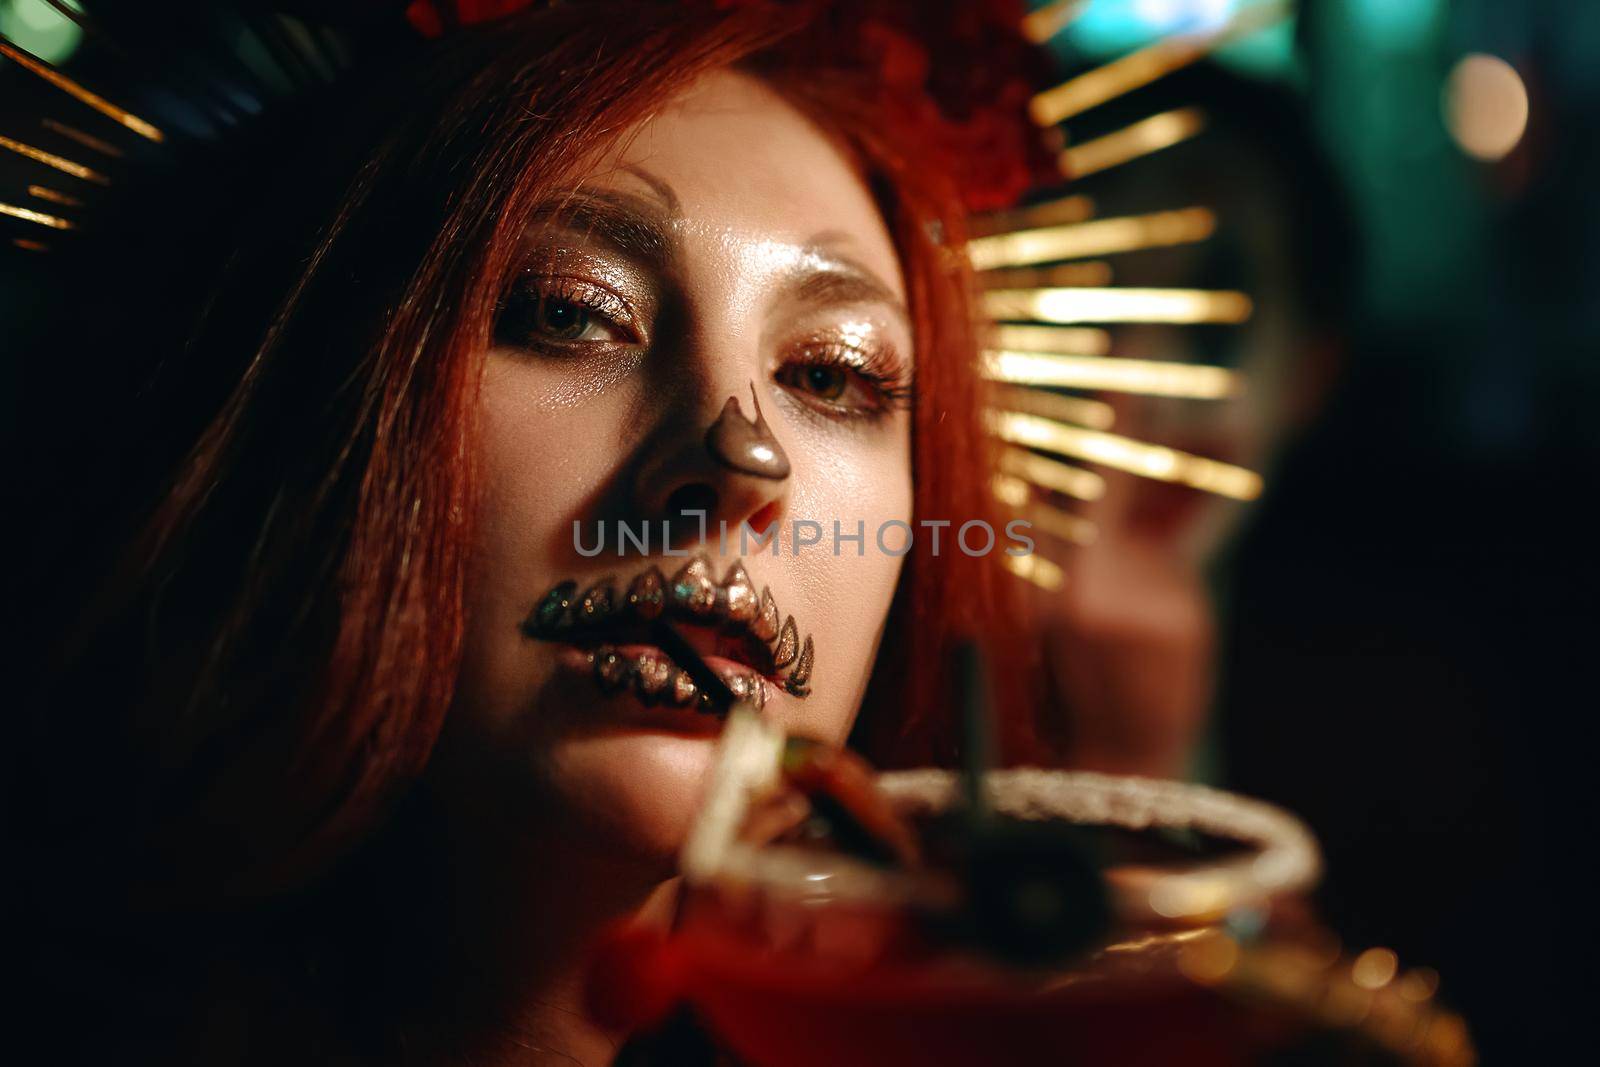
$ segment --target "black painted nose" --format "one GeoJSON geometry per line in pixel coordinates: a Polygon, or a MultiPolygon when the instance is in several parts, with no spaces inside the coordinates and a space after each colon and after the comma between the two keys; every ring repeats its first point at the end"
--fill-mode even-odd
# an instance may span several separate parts
{"type": "Polygon", "coordinates": [[[664,446],[658,459],[641,468],[635,487],[635,505],[639,514],[649,520],[670,522],[674,546],[698,539],[703,514],[707,538],[715,539],[723,522],[731,535],[745,522],[762,532],[779,518],[788,493],[790,464],[780,442],[760,412],[752,382],[751,397],[754,417],[747,417],[738,398],[730,395],[715,418],[686,430],[682,436],[664,446]]]}

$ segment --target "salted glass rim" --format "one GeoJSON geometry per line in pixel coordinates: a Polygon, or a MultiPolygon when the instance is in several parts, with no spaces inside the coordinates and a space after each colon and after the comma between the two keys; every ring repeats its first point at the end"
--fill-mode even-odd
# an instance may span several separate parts
{"type": "MultiPolygon", "coordinates": [[[[1311,889],[1321,872],[1321,855],[1313,834],[1300,819],[1273,804],[1195,783],[1092,772],[1025,767],[991,771],[984,777],[988,800],[996,813],[1023,820],[1058,818],[1082,825],[1110,826],[1135,831],[1162,829],[1193,831],[1246,846],[1243,852],[1134,883],[1112,882],[1113,907],[1124,921],[1138,924],[1210,922],[1233,911],[1311,889]]],[[[690,885],[738,883],[791,895],[880,906],[948,907],[959,900],[959,886],[948,872],[885,869],[851,857],[783,844],[752,844],[737,837],[751,798],[777,783],[783,731],[755,715],[735,712],[725,729],[703,806],[683,851],[682,866],[690,885]]],[[[876,781],[897,807],[910,816],[948,810],[960,800],[961,776],[953,771],[929,768],[880,773],[876,781]]]]}

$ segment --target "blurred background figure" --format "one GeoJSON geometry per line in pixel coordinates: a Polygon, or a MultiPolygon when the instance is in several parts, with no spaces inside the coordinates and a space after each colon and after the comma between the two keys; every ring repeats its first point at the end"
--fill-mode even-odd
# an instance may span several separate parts
{"type": "MultiPolygon", "coordinates": [[[[1063,554],[1067,585],[1052,597],[1052,649],[1076,761],[1107,769],[1189,774],[1278,801],[1309,817],[1331,861],[1321,908],[1349,942],[1392,944],[1403,958],[1440,967],[1489,1064],[1547,1062],[1536,1053],[1566,1022],[1553,969],[1566,934],[1551,928],[1552,824],[1587,771],[1563,758],[1596,703],[1584,669],[1596,641],[1594,539],[1582,506],[1600,451],[1595,416],[1600,369],[1600,240],[1600,5],[1583,0],[1306,0],[1291,19],[1217,50],[1214,71],[1189,70],[1066,123],[1071,144],[1084,142],[1166,108],[1200,104],[1210,121],[1202,135],[1076,183],[1102,218],[1196,203],[1217,210],[1218,234],[1202,244],[1109,257],[1114,284],[1237,286],[1255,297],[1255,318],[1244,327],[1115,327],[1113,352],[1130,357],[1218,362],[1245,372],[1249,391],[1236,401],[1116,399],[1118,431],[1264,470],[1266,493],[1249,506],[1214,500],[1107,472],[1105,496],[1077,509],[1100,527],[1097,539],[1063,554]]],[[[1236,14],[1242,3],[1089,0],[1053,42],[1069,69],[1088,70],[1174,32],[1212,28],[1236,14]]]]}
{"type": "MultiPolygon", "coordinates": [[[[1311,131],[1302,102],[1291,89],[1202,63],[1094,112],[1090,138],[1148,115],[1195,107],[1208,118],[1203,132],[1149,160],[1074,183],[1103,219],[1196,214],[1195,241],[1115,255],[1104,264],[1115,284],[1145,288],[1205,287],[1250,293],[1256,308],[1244,324],[1119,323],[1110,332],[1112,357],[1227,367],[1239,383],[1232,396],[1210,399],[1104,393],[1096,399],[1113,407],[1116,432],[1265,473],[1271,485],[1280,455],[1316,414],[1345,355],[1357,238],[1345,192],[1311,131]]],[[[1103,494],[1072,509],[1093,524],[1094,535],[1062,557],[1067,578],[1061,591],[1042,597],[1051,627],[1048,654],[1067,714],[1073,762],[1100,770],[1167,776],[1215,777],[1217,754],[1207,737],[1208,714],[1217,687],[1219,610],[1226,605],[1228,556],[1254,504],[1105,468],[1103,494]]]]}

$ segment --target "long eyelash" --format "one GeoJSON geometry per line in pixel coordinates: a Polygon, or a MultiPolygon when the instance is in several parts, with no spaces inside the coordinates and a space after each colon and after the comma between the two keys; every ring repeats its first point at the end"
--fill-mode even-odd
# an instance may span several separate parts
{"type": "Polygon", "coordinates": [[[820,342],[806,347],[800,361],[811,366],[828,366],[849,370],[867,381],[878,396],[882,405],[878,411],[858,412],[853,414],[869,416],[893,410],[910,410],[915,398],[914,382],[909,379],[898,356],[880,347],[862,347],[835,342],[820,342]]]}
{"type": "MultiPolygon", "coordinates": [[[[624,332],[633,332],[633,318],[625,301],[600,287],[571,278],[546,276],[525,276],[515,280],[498,307],[495,328],[497,337],[502,334],[507,320],[536,306],[539,301],[557,300],[578,306],[598,316],[624,332]]],[[[544,338],[519,337],[504,339],[523,345],[554,346],[562,343],[544,338]]]]}
{"type": "Polygon", "coordinates": [[[552,299],[577,305],[604,317],[608,322],[626,329],[631,321],[626,304],[613,294],[592,285],[577,282],[567,278],[548,279],[553,283],[543,290],[535,293],[540,299],[552,299]]]}

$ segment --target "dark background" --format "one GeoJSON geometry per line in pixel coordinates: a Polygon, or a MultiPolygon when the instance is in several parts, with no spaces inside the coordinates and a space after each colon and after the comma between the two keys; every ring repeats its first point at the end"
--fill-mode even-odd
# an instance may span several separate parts
{"type": "MultiPolygon", "coordinates": [[[[1294,440],[1219,577],[1224,619],[1221,690],[1216,703],[1216,776],[1223,785],[1276,800],[1307,817],[1324,843],[1329,869],[1320,904],[1347,944],[1393,946],[1404,963],[1438,967],[1444,996],[1465,1013],[1486,1063],[1540,1063],[1572,1019],[1566,972],[1584,962],[1577,943],[1587,896],[1556,864],[1558,839],[1581,850],[1592,835],[1564,836],[1569,817],[1582,811],[1596,701],[1589,679],[1595,654],[1596,545],[1590,502],[1600,450],[1600,204],[1600,5],[1583,0],[1328,0],[1301,3],[1298,19],[1221,52],[1222,65],[1260,85],[1263,98],[1291,99],[1344,194],[1357,250],[1340,376],[1312,428],[1294,440]],[[1499,160],[1472,159],[1453,138],[1444,117],[1451,69],[1472,52],[1511,63],[1529,95],[1528,124],[1518,144],[1499,160]]],[[[1239,4],[1130,3],[1098,2],[1055,45],[1069,70],[1086,69],[1182,24],[1239,4]]]]}

